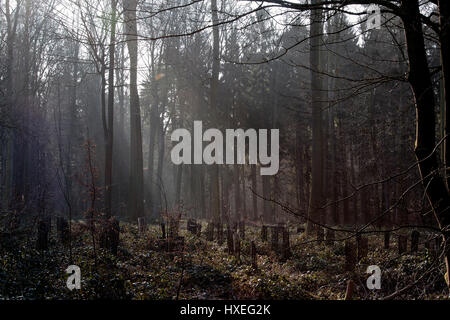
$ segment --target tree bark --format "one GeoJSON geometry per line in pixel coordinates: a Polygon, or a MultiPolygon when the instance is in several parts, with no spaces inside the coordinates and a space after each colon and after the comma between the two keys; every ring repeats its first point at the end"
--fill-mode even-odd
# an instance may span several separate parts
{"type": "MultiPolygon", "coordinates": [[[[220,62],[219,36],[218,17],[217,0],[211,0],[211,9],[213,28],[212,27],[213,39],[213,50],[212,73],[210,92],[210,106],[212,111],[216,111],[218,107],[218,99],[217,94],[219,82],[220,62]]],[[[220,218],[220,203],[219,172],[219,168],[217,164],[213,164],[211,170],[212,186],[212,206],[211,210],[212,212],[213,218],[217,223],[220,218]]]]}
{"type": "Polygon", "coordinates": [[[115,58],[116,25],[116,20],[117,0],[111,0],[111,28],[109,50],[109,62],[108,85],[108,99],[107,122],[105,142],[105,213],[107,217],[110,217],[112,213],[112,174],[113,154],[114,110],[114,80],[115,58]]]}
{"type": "Polygon", "coordinates": [[[126,38],[130,61],[130,182],[129,203],[128,205],[131,217],[135,218],[143,216],[143,165],[142,142],[141,121],[140,106],[137,82],[138,48],[137,35],[137,23],[136,18],[137,0],[124,0],[123,5],[124,9],[126,38]]]}
{"type": "MultiPolygon", "coordinates": [[[[323,90],[322,79],[321,75],[319,74],[321,65],[320,60],[320,46],[322,45],[323,23],[322,21],[323,17],[322,9],[319,8],[311,10],[310,43],[310,57],[311,79],[311,103],[313,115],[312,134],[312,188],[309,208],[308,213],[308,218],[306,230],[306,234],[310,236],[314,233],[315,227],[314,222],[321,222],[323,219],[323,209],[319,208],[323,205],[323,148],[322,115],[322,107],[321,98],[323,90]]],[[[316,4],[320,1],[312,0],[312,5],[316,4]]]]}
{"type": "MultiPolygon", "coordinates": [[[[403,14],[402,18],[404,27],[409,61],[409,74],[408,79],[414,94],[416,109],[416,134],[415,151],[420,173],[426,192],[427,197],[440,227],[443,231],[444,240],[447,244],[450,241],[450,233],[447,231],[450,224],[450,217],[449,213],[450,199],[446,186],[445,179],[439,175],[439,166],[437,156],[434,151],[435,147],[435,114],[434,110],[435,104],[430,72],[428,64],[420,15],[419,2],[416,0],[404,0],[400,3],[403,14]]],[[[447,270],[447,274],[450,274],[450,253],[447,245],[445,251],[445,261],[447,270]]]]}

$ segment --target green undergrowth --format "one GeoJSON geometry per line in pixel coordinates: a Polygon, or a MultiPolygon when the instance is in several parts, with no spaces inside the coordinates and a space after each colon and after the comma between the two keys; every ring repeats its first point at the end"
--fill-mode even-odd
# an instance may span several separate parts
{"type": "Polygon", "coordinates": [[[245,240],[241,241],[241,259],[228,255],[226,241],[220,246],[217,241],[207,242],[203,233],[200,238],[182,229],[180,233],[185,239],[184,251],[166,252],[157,247],[160,234],[159,226],[151,225],[145,234],[139,234],[136,225],[121,222],[120,246],[116,257],[103,249],[93,248],[89,233],[81,233],[73,240],[71,261],[69,247],[60,244],[52,233],[48,251],[40,252],[35,249],[35,240],[33,236],[18,238],[11,246],[0,246],[0,299],[7,299],[300,299],[344,299],[348,279],[352,279],[356,285],[354,299],[376,299],[385,297],[407,286],[411,288],[394,298],[401,299],[443,299],[448,297],[442,263],[436,263],[435,255],[421,245],[419,252],[399,255],[394,240],[388,250],[383,249],[382,235],[372,235],[369,239],[369,254],[358,263],[354,272],[345,272],[344,241],[337,241],[331,246],[309,240],[291,230],[291,257],[284,261],[270,248],[270,242],[261,242],[259,228],[247,227],[245,240]],[[366,270],[369,265],[378,265],[382,271],[381,290],[368,290],[366,286],[366,270]],[[70,291],[66,286],[67,275],[64,270],[71,264],[81,267],[81,289],[70,291]],[[250,240],[256,241],[258,269],[251,267],[250,240]]]}

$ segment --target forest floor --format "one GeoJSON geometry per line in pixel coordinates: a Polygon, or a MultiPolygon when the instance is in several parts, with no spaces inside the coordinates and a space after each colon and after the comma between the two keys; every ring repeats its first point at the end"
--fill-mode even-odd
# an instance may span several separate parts
{"type": "MultiPolygon", "coordinates": [[[[345,272],[344,241],[337,241],[331,247],[321,243],[307,241],[303,235],[294,233],[292,225],[290,240],[292,256],[284,262],[271,250],[270,233],[268,242],[261,242],[260,228],[247,227],[245,237],[242,241],[240,260],[228,254],[226,239],[221,246],[215,241],[207,241],[203,233],[200,238],[181,227],[180,234],[185,238],[184,251],[166,252],[156,246],[161,232],[158,225],[151,225],[145,234],[139,233],[136,225],[121,222],[120,244],[117,256],[96,247],[95,254],[89,232],[81,233],[74,237],[72,247],[73,263],[70,262],[68,246],[63,246],[56,238],[55,232],[51,233],[49,250],[40,252],[35,249],[32,236],[18,239],[10,243],[3,242],[0,246],[0,299],[96,299],[100,298],[119,299],[335,299],[344,299],[348,279],[353,279],[356,285],[354,299],[376,299],[385,297],[407,286],[408,290],[394,297],[398,299],[448,299],[448,294],[444,277],[443,263],[436,263],[436,254],[420,245],[418,252],[399,255],[395,238],[391,242],[391,249],[383,249],[383,234],[370,235],[368,256],[359,261],[354,272],[345,272]],[[81,289],[70,291],[66,286],[67,275],[65,271],[70,264],[78,265],[81,270],[81,289]],[[366,285],[368,265],[378,265],[382,272],[380,290],[368,290],[366,285]],[[255,242],[258,254],[256,271],[251,265],[250,240],[255,242]]],[[[203,231],[207,223],[203,222],[203,231]]]]}

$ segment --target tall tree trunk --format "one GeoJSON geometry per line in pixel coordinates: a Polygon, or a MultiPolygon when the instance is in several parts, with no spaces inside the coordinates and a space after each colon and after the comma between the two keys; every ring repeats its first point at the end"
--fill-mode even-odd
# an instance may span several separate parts
{"type": "Polygon", "coordinates": [[[149,203],[148,206],[150,210],[150,216],[156,216],[155,212],[156,206],[157,180],[154,169],[155,147],[159,124],[159,116],[158,112],[159,104],[159,95],[158,93],[159,83],[156,79],[157,74],[155,64],[155,56],[154,54],[155,48],[153,45],[151,52],[152,67],[151,70],[152,81],[155,83],[152,86],[152,94],[153,102],[150,106],[150,118],[149,139],[147,180],[148,186],[148,192],[147,199],[149,203]]]}
{"type": "Polygon", "coordinates": [[[109,56],[108,92],[108,103],[107,118],[105,154],[105,213],[107,217],[110,217],[112,213],[112,176],[113,154],[113,144],[114,122],[114,80],[115,58],[116,25],[116,20],[117,0],[111,0],[111,29],[110,33],[109,56]]]}
{"type": "Polygon", "coordinates": [[[142,144],[141,121],[140,107],[137,80],[138,50],[136,13],[137,7],[137,0],[124,0],[123,4],[126,30],[126,38],[130,60],[130,183],[129,202],[128,206],[130,211],[130,216],[134,218],[143,216],[143,163],[142,144]]]}
{"type": "MultiPolygon", "coordinates": [[[[13,76],[14,58],[14,48],[16,36],[16,32],[18,21],[18,17],[20,10],[20,6],[17,6],[14,18],[11,15],[10,0],[5,0],[5,9],[7,33],[6,38],[7,38],[6,49],[7,53],[6,70],[6,105],[7,115],[9,118],[9,125],[14,126],[13,106],[12,106],[14,98],[13,86],[14,82],[13,76]]],[[[14,158],[14,129],[8,128],[6,131],[6,148],[4,182],[4,187],[2,203],[3,209],[7,209],[11,200],[13,184],[14,158]]]]}
{"type": "Polygon", "coordinates": [[[450,232],[448,229],[450,225],[450,216],[449,211],[450,201],[449,194],[447,190],[445,180],[439,173],[439,166],[436,153],[434,152],[435,144],[435,113],[434,111],[435,103],[430,71],[428,64],[420,16],[419,1],[415,0],[403,0],[401,3],[401,8],[405,15],[402,18],[404,27],[409,61],[409,75],[408,79],[415,97],[416,111],[416,135],[415,152],[418,162],[419,169],[423,184],[425,186],[426,194],[434,213],[439,226],[443,231],[444,241],[446,247],[444,256],[448,275],[450,274],[450,252],[449,248],[450,232]]]}
{"type": "Polygon", "coordinates": [[[449,1],[438,0],[439,12],[440,38],[441,61],[442,69],[443,95],[443,104],[445,115],[445,120],[444,133],[447,137],[444,142],[444,161],[446,169],[446,178],[447,188],[450,189],[450,176],[449,172],[450,164],[450,62],[447,60],[450,55],[450,5],[449,1]]]}
{"type": "MultiPolygon", "coordinates": [[[[307,236],[311,236],[315,230],[315,226],[313,222],[322,222],[324,217],[322,208],[323,204],[323,143],[322,120],[322,94],[323,92],[322,77],[319,72],[321,67],[320,58],[320,46],[322,45],[323,29],[323,16],[322,9],[311,9],[310,44],[310,57],[311,79],[311,103],[313,116],[312,133],[312,187],[306,231],[307,236]]],[[[320,1],[312,0],[312,5],[316,4],[320,1]]]]}
{"type": "MultiPolygon", "coordinates": [[[[212,76],[211,80],[210,95],[210,105],[213,115],[217,113],[218,103],[218,99],[217,94],[219,82],[220,62],[219,36],[218,17],[217,0],[211,0],[211,9],[213,28],[212,27],[213,39],[212,76]]],[[[211,169],[212,181],[212,194],[211,194],[213,202],[212,212],[213,218],[217,223],[220,217],[220,207],[219,168],[217,164],[213,164],[211,169]]]]}

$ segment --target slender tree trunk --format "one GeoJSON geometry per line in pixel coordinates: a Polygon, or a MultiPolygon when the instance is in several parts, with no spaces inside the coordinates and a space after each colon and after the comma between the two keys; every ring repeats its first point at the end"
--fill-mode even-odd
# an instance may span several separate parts
{"type": "Polygon", "coordinates": [[[151,72],[154,83],[152,87],[152,94],[153,102],[150,107],[150,117],[149,140],[148,165],[148,172],[147,176],[148,184],[148,194],[147,198],[149,202],[148,206],[150,210],[150,216],[156,216],[155,211],[156,207],[155,203],[156,201],[157,183],[157,179],[154,168],[155,148],[156,143],[159,124],[159,116],[158,112],[159,104],[159,96],[158,91],[159,85],[159,81],[156,81],[155,62],[154,50],[154,46],[151,51],[152,67],[151,72]]]}
{"type": "Polygon", "coordinates": [[[245,170],[246,166],[242,166],[241,180],[242,182],[242,214],[241,216],[243,220],[247,219],[248,217],[246,199],[246,177],[245,170]]]}
{"type": "MultiPolygon", "coordinates": [[[[219,82],[220,62],[219,36],[218,17],[217,0],[211,0],[211,9],[213,28],[213,50],[212,73],[210,93],[210,106],[214,115],[218,107],[218,99],[217,94],[219,82]]],[[[220,218],[221,205],[220,204],[219,172],[219,168],[217,164],[213,164],[211,169],[212,181],[212,194],[211,194],[213,202],[212,214],[215,221],[218,222],[220,218]]]]}
{"type": "Polygon", "coordinates": [[[271,198],[270,193],[271,195],[271,183],[270,176],[265,175],[261,177],[263,178],[262,179],[263,199],[264,197],[263,204],[263,221],[267,222],[271,222],[273,218],[272,213],[271,207],[271,203],[269,200],[265,200],[271,198]]]}
{"type": "Polygon", "coordinates": [[[235,165],[233,169],[234,169],[234,180],[235,202],[235,217],[236,221],[240,221],[242,217],[241,216],[241,201],[240,197],[241,193],[240,186],[240,176],[239,172],[240,170],[239,165],[235,165]]]}
{"type": "Polygon", "coordinates": [[[137,0],[123,0],[126,31],[126,38],[130,60],[130,181],[129,204],[130,216],[136,219],[144,215],[143,204],[143,164],[142,143],[141,120],[140,107],[137,80],[138,50],[137,29],[136,11],[137,9],[137,0]]]}
{"type": "Polygon", "coordinates": [[[116,25],[116,20],[117,0],[111,0],[111,28],[109,50],[109,63],[108,86],[108,103],[107,118],[105,156],[105,213],[108,218],[112,215],[112,177],[113,153],[114,119],[114,80],[115,58],[116,25]]]}
{"type": "MultiPolygon", "coordinates": [[[[322,21],[323,17],[322,9],[311,9],[311,15],[310,38],[310,56],[311,78],[311,103],[313,115],[312,134],[313,135],[312,142],[312,187],[306,232],[309,237],[314,233],[315,226],[313,222],[321,222],[323,219],[323,209],[320,208],[323,204],[323,143],[322,120],[322,96],[323,88],[321,75],[319,74],[321,65],[320,60],[320,46],[322,45],[323,23],[322,21]]],[[[310,3],[314,5],[320,1],[314,0],[310,3]]]]}
{"type": "MultiPolygon", "coordinates": [[[[5,9],[7,33],[6,38],[7,38],[6,49],[7,53],[6,72],[6,106],[9,123],[12,127],[14,124],[13,105],[14,95],[13,89],[14,81],[13,77],[14,55],[14,48],[18,21],[18,17],[20,10],[20,6],[17,6],[13,22],[12,18],[10,4],[10,0],[5,0],[5,9]]],[[[14,129],[6,129],[6,155],[5,160],[4,189],[2,202],[2,206],[4,209],[8,208],[12,195],[14,164],[14,129]]]]}
{"type": "Polygon", "coordinates": [[[450,62],[447,60],[450,55],[450,5],[449,1],[440,0],[438,1],[439,11],[439,23],[441,31],[440,36],[440,43],[441,57],[443,90],[444,99],[443,103],[445,114],[445,124],[444,132],[447,137],[444,142],[444,161],[446,168],[446,178],[447,188],[450,189],[450,176],[449,172],[450,164],[450,62]]]}
{"type": "Polygon", "coordinates": [[[252,188],[253,192],[252,193],[253,213],[253,218],[256,222],[259,219],[258,215],[258,211],[257,191],[257,182],[256,169],[257,169],[256,165],[251,165],[251,172],[252,188]]]}

